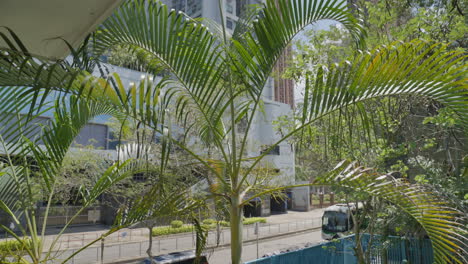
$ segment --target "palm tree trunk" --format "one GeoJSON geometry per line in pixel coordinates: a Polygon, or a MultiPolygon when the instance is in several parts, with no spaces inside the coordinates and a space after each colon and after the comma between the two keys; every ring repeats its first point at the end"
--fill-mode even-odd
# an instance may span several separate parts
{"type": "Polygon", "coordinates": [[[242,255],[242,244],[243,240],[242,235],[243,235],[242,216],[242,207],[240,206],[241,202],[238,194],[231,197],[231,207],[230,220],[231,242],[231,256],[232,264],[240,264],[242,255]]]}
{"type": "Polygon", "coordinates": [[[153,255],[152,253],[153,239],[152,232],[154,225],[150,225],[148,226],[149,232],[149,243],[148,248],[146,252],[150,260],[150,263],[154,263],[153,255]]]}

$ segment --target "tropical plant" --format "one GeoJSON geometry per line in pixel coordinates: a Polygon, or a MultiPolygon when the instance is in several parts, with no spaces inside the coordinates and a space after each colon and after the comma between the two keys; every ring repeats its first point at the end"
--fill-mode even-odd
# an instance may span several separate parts
{"type": "MultiPolygon", "coordinates": [[[[39,263],[43,261],[57,258],[53,253],[60,236],[75,218],[84,210],[95,203],[99,196],[110,186],[131,174],[137,165],[134,161],[117,162],[111,166],[97,178],[91,187],[78,190],[83,203],[79,210],[71,217],[52,241],[46,241],[45,234],[49,212],[54,200],[59,179],[58,175],[66,155],[72,144],[77,134],[84,125],[97,115],[109,113],[109,109],[101,108],[96,104],[78,101],[72,95],[67,102],[61,101],[57,102],[54,120],[42,128],[42,135],[34,137],[29,133],[26,125],[17,127],[16,141],[11,138],[9,132],[2,134],[10,140],[1,139],[2,145],[5,155],[3,160],[0,181],[0,209],[9,216],[22,236],[31,238],[27,240],[23,239],[9,227],[2,225],[0,227],[20,243],[33,263],[39,263]],[[39,221],[39,212],[37,204],[42,201],[42,195],[37,195],[38,181],[42,183],[38,186],[43,186],[48,196],[47,203],[43,217],[44,221],[39,221]],[[46,252],[45,247],[50,247],[46,252]]],[[[4,113],[3,118],[9,115],[4,113]]]]}
{"type": "MultiPolygon", "coordinates": [[[[88,100],[96,101],[161,133],[172,145],[184,150],[208,170],[214,180],[210,190],[215,197],[225,200],[229,207],[232,264],[240,264],[242,256],[242,209],[250,200],[245,198],[248,193],[262,188],[251,174],[261,163],[267,153],[280,143],[299,133],[315,121],[335,111],[354,105],[361,106],[369,99],[410,94],[431,98],[444,104],[458,114],[465,124],[468,120],[466,89],[466,66],[451,67],[465,58],[463,53],[445,50],[445,46],[418,41],[383,46],[368,52],[362,52],[347,61],[337,65],[318,67],[312,82],[306,84],[302,116],[296,127],[258,156],[247,156],[248,135],[256,116],[262,107],[262,92],[277,60],[293,37],[307,25],[323,19],[331,19],[343,24],[357,44],[361,44],[363,32],[356,19],[346,9],[344,1],[269,0],[261,7],[246,11],[232,35],[227,32],[222,21],[221,29],[207,22],[208,27],[180,12],[170,11],[158,1],[126,1],[95,33],[93,55],[102,54],[114,46],[136,49],[147,57],[161,61],[171,73],[171,79],[164,79],[156,84],[147,79],[126,89],[116,74],[107,75],[106,79],[94,77],[80,69],[63,66],[62,62],[34,59],[12,40],[9,50],[0,56],[0,85],[29,87],[21,95],[30,98],[33,104],[43,102],[44,95],[54,91],[77,95],[88,100]],[[185,137],[179,138],[167,132],[171,120],[173,116],[185,130],[186,134],[193,133],[213,150],[204,155],[186,144],[185,137]],[[245,132],[239,133],[235,126],[243,119],[247,121],[245,132]]],[[[350,188],[364,188],[374,195],[383,195],[409,212],[431,235],[437,260],[441,262],[452,257],[462,264],[464,257],[458,252],[466,243],[448,230],[459,228],[453,220],[445,220],[449,211],[431,203],[437,201],[416,189],[406,192],[405,184],[386,189],[372,181],[380,181],[378,177],[355,177],[368,180],[363,187],[347,177],[339,184],[350,184],[350,188]]],[[[262,195],[278,190],[265,184],[266,190],[262,195]]],[[[368,113],[360,111],[360,116],[364,122],[368,113]]]]}

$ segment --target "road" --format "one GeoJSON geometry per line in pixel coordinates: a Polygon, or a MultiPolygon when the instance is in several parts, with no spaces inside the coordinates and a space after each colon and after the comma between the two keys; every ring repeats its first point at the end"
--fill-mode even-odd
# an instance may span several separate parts
{"type": "MultiPolygon", "coordinates": [[[[268,223],[260,225],[259,232],[261,240],[259,256],[275,251],[285,249],[291,246],[302,246],[309,242],[316,243],[320,241],[320,232],[310,230],[321,226],[322,209],[306,212],[289,212],[283,215],[276,215],[268,217],[268,223]]],[[[133,229],[129,230],[123,230],[106,239],[104,246],[103,263],[112,263],[127,260],[131,263],[136,263],[129,260],[145,257],[148,246],[148,231],[144,229],[133,229]]],[[[100,236],[105,230],[86,227],[82,232],[72,232],[63,236],[57,246],[58,253],[54,254],[55,259],[47,263],[59,263],[71,254],[90,241],[100,236]]],[[[154,238],[152,250],[154,255],[166,254],[172,252],[193,249],[194,245],[193,233],[180,234],[154,238]]],[[[99,242],[85,249],[73,258],[69,263],[78,264],[100,263],[101,257],[101,243],[99,242]]],[[[213,255],[211,263],[229,263],[230,257],[230,251],[226,248],[218,248],[213,255]]],[[[245,244],[245,261],[256,259],[256,244],[245,244]]],[[[244,241],[255,240],[254,225],[244,226],[244,241]]],[[[223,245],[230,244],[230,234],[229,229],[222,229],[218,244],[223,245]]],[[[213,229],[209,234],[208,245],[212,246],[216,245],[216,233],[213,229]]],[[[46,243],[53,239],[54,235],[52,234],[46,237],[46,243]]]]}
{"type": "MultiPolygon", "coordinates": [[[[292,236],[288,234],[299,232],[320,226],[320,219],[311,219],[308,221],[286,222],[279,222],[272,224],[262,224],[259,229],[260,237],[277,237],[273,240],[270,238],[261,242],[263,246],[261,255],[277,250],[285,249],[289,245],[300,245],[296,243],[318,242],[320,239],[320,231],[318,234],[309,232],[309,235],[296,235],[300,240],[293,239],[289,240],[283,235],[292,236]]],[[[143,241],[122,243],[114,244],[106,244],[104,251],[104,262],[109,263],[113,263],[118,260],[126,259],[139,258],[146,256],[146,251],[148,247],[148,239],[143,241]]],[[[194,248],[194,240],[191,233],[159,238],[154,238],[152,250],[154,255],[165,254],[176,251],[188,250],[194,248]]],[[[100,260],[101,253],[98,243],[75,256],[72,262],[74,264],[82,264],[95,263],[100,260]]],[[[253,226],[244,226],[244,241],[256,239],[253,226]]],[[[219,238],[220,245],[225,245],[230,243],[230,234],[229,229],[224,229],[219,238]]],[[[211,230],[208,240],[208,245],[212,246],[216,245],[216,232],[211,230]]],[[[61,259],[70,254],[74,251],[69,249],[61,252],[57,259],[61,259]]],[[[256,245],[254,254],[256,258],[256,245]]],[[[227,262],[217,262],[221,264],[227,262]]]]}
{"type": "MultiPolygon", "coordinates": [[[[266,254],[287,249],[293,247],[303,247],[309,243],[316,244],[322,242],[320,230],[315,230],[277,238],[261,241],[259,244],[259,255],[260,257],[266,254]]],[[[209,262],[211,264],[226,264],[231,263],[230,258],[230,248],[224,248],[216,251],[210,255],[209,262]]],[[[248,244],[244,244],[243,251],[243,262],[252,260],[257,259],[257,247],[256,243],[250,243],[248,244]]]]}

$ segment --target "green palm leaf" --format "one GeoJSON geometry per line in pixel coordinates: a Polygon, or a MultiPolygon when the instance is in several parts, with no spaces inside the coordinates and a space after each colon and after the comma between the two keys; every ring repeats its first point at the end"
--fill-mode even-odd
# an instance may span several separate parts
{"type": "Polygon", "coordinates": [[[462,213],[454,209],[444,200],[432,192],[420,185],[411,184],[405,179],[396,179],[389,175],[381,175],[370,169],[358,166],[356,163],[348,162],[342,162],[330,173],[317,179],[314,184],[341,186],[355,190],[365,192],[373,196],[379,197],[399,207],[414,218],[424,229],[431,239],[436,263],[447,263],[452,260],[458,263],[466,263],[468,239],[461,234],[464,229],[464,225],[459,221],[464,217],[462,213]]]}
{"type": "Polygon", "coordinates": [[[468,240],[463,234],[466,230],[463,224],[467,217],[461,212],[453,208],[443,197],[421,185],[410,184],[406,179],[396,179],[390,174],[381,174],[372,169],[360,166],[355,162],[343,161],[327,174],[318,177],[311,183],[277,188],[262,192],[244,201],[243,204],[247,204],[251,200],[264,195],[288,188],[302,186],[335,186],[366,193],[372,196],[378,197],[398,207],[417,221],[427,233],[431,240],[436,263],[451,263],[452,260],[458,263],[466,263],[468,240]]]}
{"type": "MultiPolygon", "coordinates": [[[[156,1],[141,1],[128,1],[121,6],[113,16],[106,20],[96,34],[96,53],[101,54],[115,45],[133,47],[146,50],[149,55],[160,60],[170,70],[174,77],[187,93],[192,105],[201,110],[211,106],[215,108],[224,97],[218,85],[221,80],[224,69],[220,44],[206,27],[192,19],[187,19],[184,14],[168,10],[166,6],[156,1]]],[[[186,107],[187,100],[183,100],[177,103],[186,107]]]]}
{"type": "Polygon", "coordinates": [[[328,19],[337,21],[344,25],[349,31],[359,45],[362,45],[362,38],[364,31],[356,19],[346,9],[346,1],[322,1],[316,0],[312,1],[292,0],[268,0],[264,5],[262,10],[258,13],[257,18],[253,23],[253,32],[244,34],[242,39],[238,39],[233,40],[235,47],[235,52],[231,53],[232,60],[236,68],[239,73],[239,77],[243,79],[247,85],[252,86],[251,91],[258,95],[260,94],[276,62],[286,47],[295,36],[306,26],[321,20],[328,19]]]}
{"type": "Polygon", "coordinates": [[[364,53],[357,56],[352,63],[346,61],[338,65],[328,68],[324,67],[320,69],[314,84],[307,82],[302,121],[304,123],[310,122],[338,109],[376,98],[388,96],[403,95],[415,95],[427,97],[436,100],[453,109],[466,124],[468,120],[468,86],[466,81],[467,66],[454,67],[457,63],[465,59],[466,55],[459,51],[445,51],[446,46],[442,44],[431,45],[422,41],[414,41],[407,43],[395,43],[387,47],[380,47],[369,53],[364,53]]]}

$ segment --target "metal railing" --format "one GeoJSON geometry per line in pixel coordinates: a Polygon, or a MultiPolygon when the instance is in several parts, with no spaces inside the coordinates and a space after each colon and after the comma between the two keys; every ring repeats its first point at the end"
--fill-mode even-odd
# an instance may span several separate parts
{"type": "MultiPolygon", "coordinates": [[[[136,229],[134,230],[124,230],[107,237],[104,242],[98,242],[78,254],[69,261],[73,264],[102,263],[110,263],[124,259],[135,259],[147,256],[146,252],[149,246],[148,235],[148,229],[136,229]]],[[[269,223],[259,224],[258,231],[258,238],[260,239],[318,228],[321,224],[321,218],[314,218],[314,219],[291,221],[291,222],[271,224],[269,223]]],[[[174,235],[153,237],[152,254],[156,255],[179,251],[195,249],[195,235],[193,232],[174,235]]],[[[57,252],[54,254],[56,261],[66,258],[91,241],[97,238],[98,234],[91,238],[89,234],[84,235],[80,238],[71,234],[63,237],[60,241],[57,252]]],[[[208,247],[213,247],[227,245],[230,243],[230,234],[228,228],[224,228],[219,231],[214,230],[210,230],[208,234],[208,247]]],[[[244,226],[243,233],[245,242],[256,239],[255,225],[244,226]]]]}

